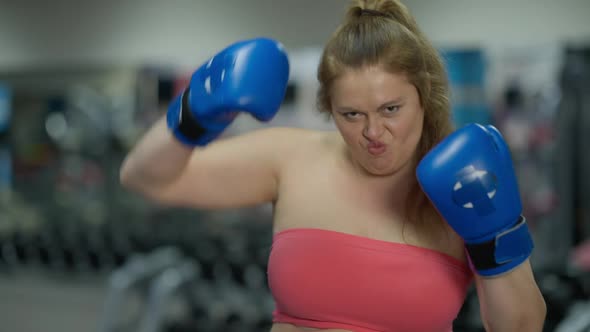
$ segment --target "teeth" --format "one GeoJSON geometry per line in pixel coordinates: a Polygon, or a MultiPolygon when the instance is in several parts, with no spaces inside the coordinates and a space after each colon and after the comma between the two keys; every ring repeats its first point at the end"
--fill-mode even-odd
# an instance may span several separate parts
{"type": "Polygon", "coordinates": [[[456,182],[455,186],[454,186],[453,190],[456,191],[462,188],[462,184],[460,182],[456,182]]]}
{"type": "Polygon", "coordinates": [[[492,190],[494,191],[487,193],[487,195],[490,199],[494,197],[496,192],[496,190],[492,190]]]}
{"type": "Polygon", "coordinates": [[[462,206],[465,208],[474,208],[474,207],[473,203],[470,202],[465,204],[462,206]]]}

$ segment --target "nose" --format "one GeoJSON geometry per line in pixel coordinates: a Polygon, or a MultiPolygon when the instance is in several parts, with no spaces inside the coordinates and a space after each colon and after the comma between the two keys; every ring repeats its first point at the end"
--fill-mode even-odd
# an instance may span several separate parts
{"type": "Polygon", "coordinates": [[[385,127],[382,120],[377,117],[373,116],[368,116],[366,122],[363,132],[364,137],[371,141],[377,141],[382,135],[385,129],[385,127]]]}

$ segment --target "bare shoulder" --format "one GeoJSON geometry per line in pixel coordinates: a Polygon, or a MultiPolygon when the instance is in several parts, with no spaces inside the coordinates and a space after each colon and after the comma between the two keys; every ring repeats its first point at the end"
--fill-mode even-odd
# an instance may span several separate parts
{"type": "MultiPolygon", "coordinates": [[[[456,258],[461,261],[466,262],[465,250],[464,241],[447,223],[443,221],[443,226],[445,230],[447,240],[448,240],[447,245],[440,248],[439,249],[447,254],[456,258]]],[[[440,241],[439,243],[444,243],[444,241],[440,241]]]]}
{"type": "Polygon", "coordinates": [[[436,214],[427,218],[416,231],[419,233],[418,238],[422,239],[420,245],[438,251],[453,257],[461,261],[466,261],[464,246],[464,241],[442,217],[436,214]]]}
{"type": "Polygon", "coordinates": [[[251,147],[258,148],[268,148],[274,150],[280,157],[290,159],[289,156],[295,157],[301,152],[307,155],[311,154],[315,151],[325,148],[335,140],[332,132],[313,130],[301,128],[283,127],[270,127],[249,132],[240,136],[240,139],[249,143],[251,147]]]}
{"type": "Polygon", "coordinates": [[[333,132],[307,129],[303,128],[276,127],[262,129],[248,134],[258,137],[254,147],[250,146],[249,149],[267,150],[255,152],[267,156],[272,155],[270,162],[273,164],[280,183],[284,183],[285,178],[298,178],[303,175],[310,176],[310,169],[325,162],[333,153],[337,149],[339,140],[338,139],[339,135],[333,132]]]}
{"type": "Polygon", "coordinates": [[[272,140],[273,144],[279,144],[281,145],[300,142],[303,140],[309,139],[320,134],[320,132],[315,130],[311,130],[302,128],[288,127],[270,127],[266,128],[255,130],[242,135],[243,136],[257,136],[261,138],[266,138],[272,140]]]}

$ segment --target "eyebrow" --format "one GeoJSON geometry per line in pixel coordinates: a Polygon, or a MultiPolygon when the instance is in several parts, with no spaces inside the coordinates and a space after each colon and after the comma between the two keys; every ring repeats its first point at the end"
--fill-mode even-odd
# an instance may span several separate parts
{"type": "MultiPolygon", "coordinates": [[[[393,105],[403,103],[401,102],[405,101],[405,97],[401,97],[394,99],[384,103],[377,108],[381,109],[393,104],[393,105]]],[[[336,107],[337,112],[338,111],[351,112],[358,112],[360,111],[352,107],[342,106],[340,107],[336,107]]]]}

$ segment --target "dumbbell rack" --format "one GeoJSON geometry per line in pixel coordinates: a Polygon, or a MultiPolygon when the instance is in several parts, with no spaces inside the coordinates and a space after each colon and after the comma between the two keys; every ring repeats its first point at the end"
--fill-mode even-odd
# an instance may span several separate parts
{"type": "Polygon", "coordinates": [[[238,213],[240,220],[221,214],[208,220],[206,215],[198,212],[171,210],[160,210],[138,223],[131,220],[93,225],[88,223],[50,220],[41,221],[21,213],[26,209],[20,208],[13,217],[21,220],[28,218],[31,226],[15,222],[11,229],[3,229],[0,241],[0,270],[17,275],[19,271],[27,270],[67,279],[83,276],[98,276],[103,279],[108,291],[100,318],[98,331],[195,331],[266,331],[270,329],[273,304],[267,285],[266,274],[266,262],[270,248],[271,234],[270,223],[260,219],[259,213],[253,216],[256,220],[247,220],[248,213],[238,213]]]}

